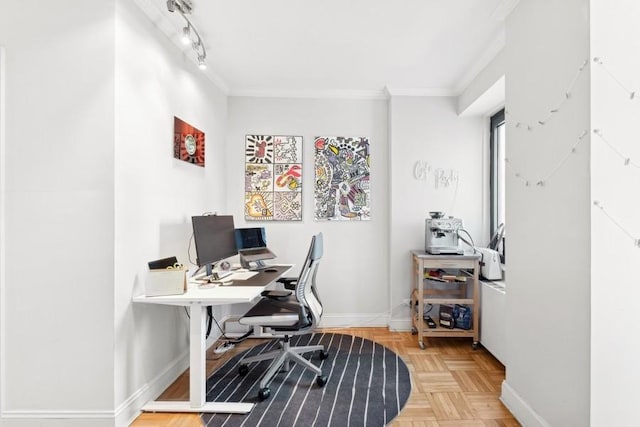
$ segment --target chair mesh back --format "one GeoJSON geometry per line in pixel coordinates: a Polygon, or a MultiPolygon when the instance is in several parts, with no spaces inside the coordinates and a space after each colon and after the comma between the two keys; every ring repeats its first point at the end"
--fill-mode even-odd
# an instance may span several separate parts
{"type": "Polygon", "coordinates": [[[323,235],[320,233],[312,237],[308,254],[299,276],[296,288],[296,299],[308,309],[312,319],[312,327],[317,326],[323,311],[318,292],[316,281],[317,271],[323,252],[323,235]]]}

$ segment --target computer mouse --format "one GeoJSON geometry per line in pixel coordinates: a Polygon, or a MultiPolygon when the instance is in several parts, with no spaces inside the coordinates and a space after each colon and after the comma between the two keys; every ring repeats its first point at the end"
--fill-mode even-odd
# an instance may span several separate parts
{"type": "Polygon", "coordinates": [[[277,272],[277,270],[272,268],[267,269],[263,270],[268,273],[273,273],[277,272]]]}

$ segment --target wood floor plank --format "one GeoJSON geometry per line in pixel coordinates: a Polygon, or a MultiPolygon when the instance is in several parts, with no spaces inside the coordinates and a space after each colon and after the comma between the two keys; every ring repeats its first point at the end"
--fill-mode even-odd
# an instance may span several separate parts
{"type": "MultiPolygon", "coordinates": [[[[324,329],[323,332],[350,334],[372,340],[396,352],[406,363],[411,375],[412,392],[402,411],[388,426],[395,427],[517,427],[521,426],[499,400],[501,385],[505,377],[505,367],[482,347],[473,351],[470,338],[425,338],[425,350],[418,347],[417,336],[407,332],[393,332],[384,327],[364,328],[340,328],[324,329]]],[[[132,427],[201,427],[202,423],[198,414],[177,414],[143,413],[132,423],[132,427]]],[[[240,352],[266,341],[249,339],[219,357],[211,348],[207,353],[207,373],[211,374],[222,363],[240,352]]],[[[189,371],[187,370],[161,394],[161,400],[189,400],[189,371]]]]}
{"type": "Polygon", "coordinates": [[[500,390],[500,387],[496,385],[486,373],[478,370],[457,370],[450,372],[460,387],[463,392],[495,392],[500,390]]]}
{"type": "Polygon", "coordinates": [[[478,392],[476,393],[465,393],[465,396],[471,407],[475,415],[475,417],[484,420],[492,420],[511,419],[512,415],[511,414],[502,403],[499,398],[499,393],[486,393],[478,392]]]}
{"type": "Polygon", "coordinates": [[[521,425],[515,419],[511,418],[510,419],[490,420],[483,420],[484,424],[485,427],[520,427],[521,425]]]}
{"type": "Polygon", "coordinates": [[[434,354],[421,354],[413,354],[408,357],[411,363],[415,368],[418,372],[447,372],[448,370],[447,366],[440,355],[434,354]]]}
{"type": "Polygon", "coordinates": [[[430,393],[429,398],[435,414],[438,421],[459,420],[470,420],[474,419],[474,414],[472,409],[462,392],[444,392],[442,393],[430,393]]]}

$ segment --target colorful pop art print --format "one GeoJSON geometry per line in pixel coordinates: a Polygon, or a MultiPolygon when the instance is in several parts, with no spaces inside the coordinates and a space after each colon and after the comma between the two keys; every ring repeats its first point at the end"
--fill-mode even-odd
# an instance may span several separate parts
{"type": "Polygon", "coordinates": [[[245,192],[266,191],[270,192],[273,191],[273,184],[274,180],[273,171],[274,166],[265,164],[257,164],[245,163],[245,192]]]}
{"type": "Polygon", "coordinates": [[[174,154],[174,158],[182,160],[196,165],[201,167],[205,167],[205,134],[193,126],[174,116],[174,138],[173,142],[174,154]]]}
{"type": "Polygon", "coordinates": [[[301,136],[261,135],[247,135],[245,139],[245,204],[244,208],[246,220],[274,221],[302,221],[302,144],[303,140],[301,136]]]}
{"type": "Polygon", "coordinates": [[[370,162],[369,141],[368,137],[328,137],[324,136],[314,138],[315,158],[315,220],[339,220],[343,221],[370,220],[370,162]]]}
{"type": "Polygon", "coordinates": [[[267,220],[265,221],[273,220],[273,192],[245,192],[245,218],[252,220],[267,220]]]}

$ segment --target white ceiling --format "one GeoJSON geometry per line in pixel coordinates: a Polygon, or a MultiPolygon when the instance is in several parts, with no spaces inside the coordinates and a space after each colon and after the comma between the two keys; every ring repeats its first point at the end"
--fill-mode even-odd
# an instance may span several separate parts
{"type": "MultiPolygon", "coordinates": [[[[371,96],[384,94],[385,88],[395,94],[458,95],[504,45],[504,19],[518,0],[217,0],[193,0],[193,12],[189,17],[204,40],[207,51],[207,74],[230,95],[301,96],[333,96],[340,94],[371,96]]],[[[165,0],[135,0],[147,15],[191,58],[196,55],[179,41],[184,22],[177,12],[168,12],[165,0]]]]}

